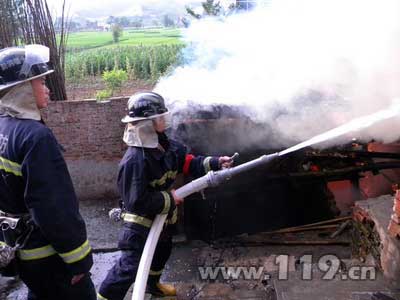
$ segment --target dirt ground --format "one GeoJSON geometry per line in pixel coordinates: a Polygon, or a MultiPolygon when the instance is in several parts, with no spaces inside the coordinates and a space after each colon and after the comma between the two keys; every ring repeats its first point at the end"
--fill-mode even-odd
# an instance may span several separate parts
{"type": "MultiPolygon", "coordinates": [[[[66,85],[68,100],[75,100],[94,99],[97,92],[101,90],[105,89],[105,85],[101,78],[102,77],[86,77],[80,82],[67,82],[66,85]]],[[[130,96],[135,93],[141,91],[148,90],[152,90],[154,86],[153,82],[141,80],[130,80],[124,84],[120,90],[115,92],[114,97],[121,96],[130,96]]]]}
{"type": "MultiPolygon", "coordinates": [[[[176,285],[178,293],[177,300],[234,300],[238,299],[255,300],[358,300],[400,300],[400,288],[391,286],[378,271],[376,278],[372,280],[346,280],[344,276],[350,267],[363,265],[361,262],[351,257],[351,250],[349,246],[343,245],[278,245],[247,243],[242,241],[255,240],[259,242],[265,240],[263,235],[245,236],[233,240],[217,241],[211,244],[196,240],[188,241],[179,236],[175,239],[173,251],[164,271],[162,280],[176,285]],[[199,267],[208,267],[222,266],[263,267],[263,277],[250,279],[238,278],[230,278],[202,279],[199,267]],[[323,256],[333,254],[342,261],[340,271],[335,278],[328,280],[323,278],[324,272],[320,270],[315,261],[323,256]],[[313,261],[311,265],[312,279],[307,281],[302,276],[304,269],[298,259],[306,254],[312,255],[313,261]],[[276,259],[280,255],[286,255],[288,260],[287,279],[281,277],[276,259]]],[[[97,289],[108,272],[121,254],[116,247],[119,230],[122,224],[109,221],[108,214],[109,209],[117,205],[118,199],[98,199],[80,202],[81,213],[87,224],[88,235],[94,252],[94,265],[91,271],[93,281],[97,289]]],[[[26,288],[17,278],[0,278],[0,300],[25,300],[27,292],[26,288]]],[[[316,240],[322,237],[319,233],[301,234],[284,237],[291,239],[297,239],[316,240]]],[[[346,233],[340,238],[345,241],[349,238],[346,233]]],[[[124,300],[132,299],[130,291],[124,300]]]]}

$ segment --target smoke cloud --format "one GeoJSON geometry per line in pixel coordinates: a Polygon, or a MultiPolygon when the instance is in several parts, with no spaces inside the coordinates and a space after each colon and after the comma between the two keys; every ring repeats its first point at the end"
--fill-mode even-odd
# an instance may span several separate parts
{"type": "MultiPolygon", "coordinates": [[[[184,35],[188,46],[184,51],[186,64],[177,68],[168,76],[161,79],[155,90],[165,96],[176,109],[188,108],[197,109],[197,105],[207,105],[224,104],[248,108],[242,111],[253,120],[272,128],[275,136],[281,137],[281,142],[287,146],[300,142],[358,117],[388,108],[396,97],[400,99],[400,1],[394,0],[379,1],[370,0],[276,0],[251,12],[231,16],[225,19],[204,19],[193,23],[184,35]]],[[[391,142],[399,138],[400,118],[396,117],[368,128],[354,136],[367,140],[372,138],[385,142],[391,142]]]]}

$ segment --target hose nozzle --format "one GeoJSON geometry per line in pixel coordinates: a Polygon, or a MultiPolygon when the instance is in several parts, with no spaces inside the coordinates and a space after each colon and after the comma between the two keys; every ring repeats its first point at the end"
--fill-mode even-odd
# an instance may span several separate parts
{"type": "Polygon", "coordinates": [[[233,156],[230,157],[231,161],[233,161],[237,158],[239,157],[239,153],[237,152],[235,152],[233,156]]]}

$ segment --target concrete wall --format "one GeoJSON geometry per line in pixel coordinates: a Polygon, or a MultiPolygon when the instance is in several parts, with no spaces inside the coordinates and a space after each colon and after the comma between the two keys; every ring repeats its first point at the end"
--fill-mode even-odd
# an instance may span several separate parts
{"type": "Polygon", "coordinates": [[[78,197],[82,200],[117,196],[116,183],[118,164],[124,153],[126,148],[122,140],[124,126],[120,121],[125,113],[127,98],[114,98],[109,102],[99,103],[94,100],[72,101],[59,101],[50,103],[48,109],[44,112],[43,116],[47,125],[52,129],[59,142],[66,150],[64,154],[78,197]]]}

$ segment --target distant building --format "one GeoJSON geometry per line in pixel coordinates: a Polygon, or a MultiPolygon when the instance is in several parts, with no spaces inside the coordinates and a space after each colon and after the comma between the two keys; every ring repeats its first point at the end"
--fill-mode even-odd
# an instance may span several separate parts
{"type": "Polygon", "coordinates": [[[98,25],[99,29],[103,31],[110,31],[111,27],[111,25],[107,23],[103,22],[99,22],[98,25]]]}

